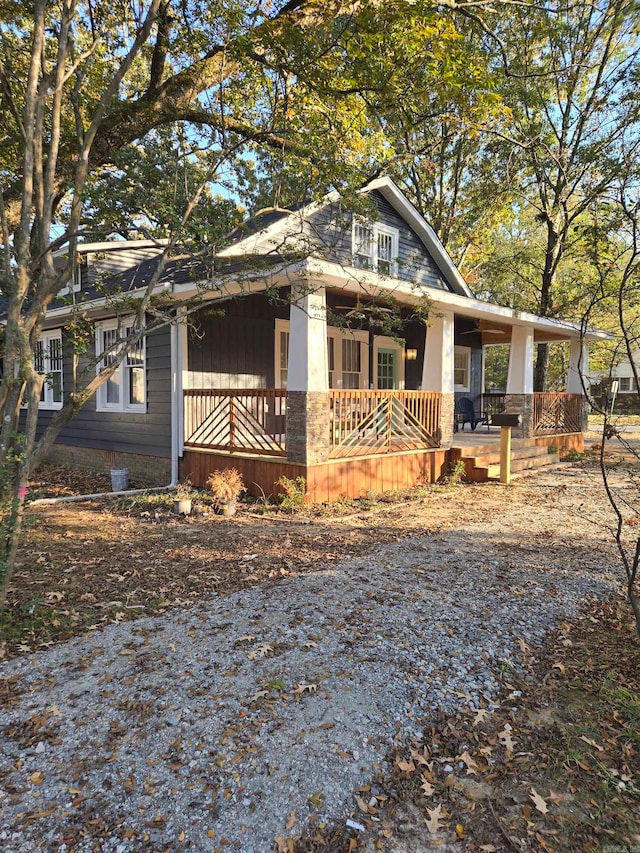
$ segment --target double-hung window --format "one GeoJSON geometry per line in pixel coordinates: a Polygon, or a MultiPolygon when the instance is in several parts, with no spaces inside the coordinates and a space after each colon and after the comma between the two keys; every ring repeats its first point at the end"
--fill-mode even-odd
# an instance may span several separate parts
{"type": "Polygon", "coordinates": [[[470,386],[471,349],[468,347],[454,346],[454,389],[457,391],[464,391],[469,392],[470,386]]]}
{"type": "Polygon", "coordinates": [[[61,409],[63,401],[63,370],[62,331],[58,329],[42,333],[36,345],[34,355],[34,365],[36,372],[44,375],[45,379],[42,389],[39,407],[43,409],[61,409]]]}
{"type": "Polygon", "coordinates": [[[397,229],[378,223],[369,224],[355,218],[353,224],[352,245],[353,265],[358,268],[377,272],[383,275],[393,276],[397,275],[397,262],[399,233],[397,229]]]}
{"type": "MultiPolygon", "coordinates": [[[[144,337],[139,339],[124,357],[114,372],[98,390],[96,403],[98,411],[146,412],[146,346],[144,337]]],[[[115,363],[133,329],[133,320],[119,322],[113,321],[102,324],[96,328],[96,353],[100,360],[97,366],[98,371],[115,363]]]]}

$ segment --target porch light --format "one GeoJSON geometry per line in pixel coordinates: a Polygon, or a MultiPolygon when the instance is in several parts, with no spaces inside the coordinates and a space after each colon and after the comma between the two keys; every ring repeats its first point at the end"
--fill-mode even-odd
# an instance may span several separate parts
{"type": "Polygon", "coordinates": [[[411,348],[405,350],[405,357],[407,361],[415,361],[417,358],[417,349],[411,348]]]}

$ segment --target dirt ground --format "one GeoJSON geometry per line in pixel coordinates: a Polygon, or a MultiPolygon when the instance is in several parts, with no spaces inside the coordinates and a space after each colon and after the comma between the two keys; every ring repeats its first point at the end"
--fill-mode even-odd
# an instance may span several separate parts
{"type": "MultiPolygon", "coordinates": [[[[422,743],[403,744],[389,757],[392,770],[372,782],[379,799],[371,806],[370,789],[362,790],[362,809],[353,819],[377,830],[377,840],[366,848],[340,827],[330,827],[294,844],[294,851],[386,851],[398,853],[430,849],[480,851],[583,851],[640,849],[640,646],[625,599],[621,597],[605,603],[588,602],[582,617],[563,623],[541,648],[522,647],[523,673],[503,672],[504,689],[490,718],[470,711],[434,720],[422,743]],[[461,774],[441,773],[443,757],[466,770],[461,774]],[[436,790],[445,808],[430,809],[426,791],[436,790]],[[424,837],[423,847],[412,846],[415,839],[424,837]]],[[[245,503],[232,520],[214,514],[203,499],[191,518],[174,517],[168,495],[33,507],[10,594],[8,608],[0,612],[0,659],[31,652],[105,624],[161,613],[253,585],[277,585],[279,578],[312,572],[330,562],[367,553],[385,543],[493,517],[497,524],[506,502],[519,501],[535,512],[554,499],[553,488],[541,490],[535,477],[518,480],[508,489],[495,485],[442,485],[426,487],[386,498],[288,514],[245,503]]],[[[96,479],[48,467],[31,486],[35,496],[90,492],[101,486],[96,479]]],[[[605,448],[609,469],[638,466],[632,454],[617,441],[605,448]]],[[[592,457],[566,464],[591,467],[596,490],[599,434],[591,434],[592,457]]],[[[0,677],[0,701],[11,702],[18,685],[0,677]]]]}

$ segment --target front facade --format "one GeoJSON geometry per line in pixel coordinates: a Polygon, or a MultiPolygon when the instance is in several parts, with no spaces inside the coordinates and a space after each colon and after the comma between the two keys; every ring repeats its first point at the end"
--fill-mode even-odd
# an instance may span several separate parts
{"type": "MultiPolygon", "coordinates": [[[[325,203],[255,221],[215,258],[219,275],[200,309],[187,318],[178,307],[173,324],[148,335],[61,434],[54,453],[59,460],[102,467],[128,467],[134,477],[168,481],[179,460],[182,475],[201,485],[215,468],[237,467],[253,494],[274,494],[279,477],[304,477],[312,500],[328,500],[435,480],[446,468],[454,437],[456,398],[469,397],[475,406],[518,411],[522,416],[522,436],[581,435],[584,410],[579,368],[585,362],[587,341],[576,327],[475,300],[431,229],[392,182],[383,178],[366,189],[371,205],[356,217],[340,207],[339,198],[330,195],[325,203]],[[570,368],[566,394],[533,394],[533,348],[539,342],[569,341],[570,368]],[[482,346],[494,343],[511,344],[507,393],[488,399],[482,394],[482,346]],[[251,258],[262,260],[260,272],[252,272],[251,258]]],[[[41,427],[70,390],[83,360],[66,358],[64,305],[50,311],[39,357],[47,379],[42,403],[41,427]]],[[[127,330],[128,317],[110,317],[107,304],[80,282],[75,297],[96,324],[93,346],[100,369],[127,330]]],[[[142,280],[140,271],[153,262],[154,248],[143,244],[144,264],[136,264],[135,245],[113,243],[95,253],[108,276],[110,255],[117,264],[118,281],[134,293],[142,280]]],[[[192,268],[188,276],[169,266],[160,286],[178,301],[204,287],[192,268]]],[[[91,249],[86,250],[85,282],[92,281],[91,249]]]]}

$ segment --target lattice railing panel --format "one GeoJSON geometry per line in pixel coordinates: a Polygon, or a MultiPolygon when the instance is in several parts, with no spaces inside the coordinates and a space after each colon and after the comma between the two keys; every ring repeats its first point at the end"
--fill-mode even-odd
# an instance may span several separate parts
{"type": "Polygon", "coordinates": [[[578,394],[543,392],[535,392],[533,396],[533,429],[535,434],[560,434],[580,432],[582,428],[582,416],[583,396],[578,394]]]}
{"type": "Polygon", "coordinates": [[[184,447],[213,449],[269,455],[286,455],[285,443],[286,423],[286,391],[278,389],[226,390],[190,389],[184,391],[184,447]]]}
{"type": "Polygon", "coordinates": [[[332,390],[330,394],[331,432],[330,458],[336,458],[391,453],[437,447],[440,412],[440,395],[432,392],[332,390]]]}

